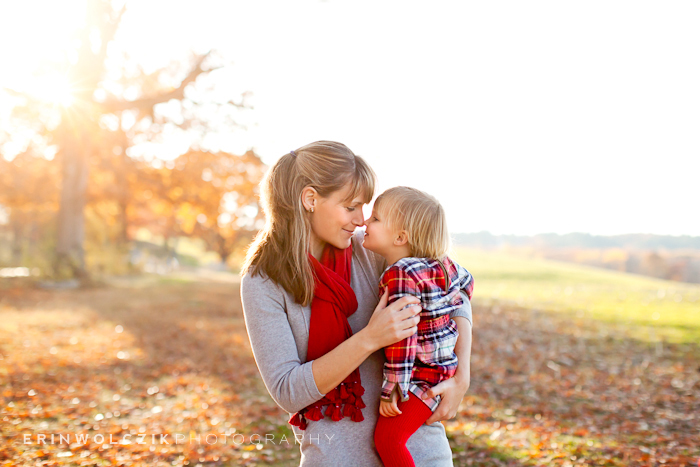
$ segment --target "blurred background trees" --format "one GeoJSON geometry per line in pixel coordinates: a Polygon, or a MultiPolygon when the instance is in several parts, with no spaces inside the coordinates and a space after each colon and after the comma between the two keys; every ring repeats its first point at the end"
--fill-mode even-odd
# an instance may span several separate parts
{"type": "Polygon", "coordinates": [[[11,266],[29,265],[46,277],[89,281],[94,272],[127,273],[134,259],[136,233],[145,231],[162,239],[166,251],[174,248],[173,242],[180,237],[198,238],[225,263],[235,250],[245,245],[263,222],[256,198],[256,188],[265,168],[253,150],[237,155],[222,150],[209,136],[213,133],[230,135],[240,128],[235,115],[248,109],[245,94],[236,98],[215,96],[212,81],[204,79],[227,64],[214,53],[192,54],[190,59],[147,73],[116,46],[118,29],[125,10],[106,0],[88,0],[85,24],[75,35],[75,48],[47,63],[38,64],[36,75],[45,85],[31,89],[1,89],[12,97],[13,105],[9,120],[0,131],[0,223],[2,244],[0,260],[11,266]],[[165,146],[168,157],[158,157],[165,146]]]}

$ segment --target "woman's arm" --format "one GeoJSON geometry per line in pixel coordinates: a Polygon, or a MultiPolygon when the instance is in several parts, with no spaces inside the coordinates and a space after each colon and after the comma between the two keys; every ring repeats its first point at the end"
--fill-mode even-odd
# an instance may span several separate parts
{"type": "Polygon", "coordinates": [[[463,305],[458,310],[454,310],[450,313],[450,317],[454,319],[456,317],[463,317],[467,319],[471,325],[472,321],[472,310],[471,303],[469,297],[464,290],[460,290],[461,296],[463,301],[463,305]]]}
{"type": "Polygon", "coordinates": [[[414,333],[419,319],[416,314],[420,312],[420,307],[411,307],[401,311],[407,304],[418,302],[407,297],[386,308],[386,296],[381,301],[367,326],[324,356],[305,363],[301,362],[296,342],[287,317],[283,293],[274,283],[259,276],[253,277],[247,273],[241,281],[241,294],[245,321],[254,356],[265,385],[274,401],[287,412],[294,413],[320,399],[349,375],[374,351],[414,333]]]}
{"type": "Polygon", "coordinates": [[[329,392],[339,384],[370,355],[377,350],[404,339],[416,333],[419,320],[418,314],[421,310],[420,306],[412,306],[404,310],[407,305],[419,303],[418,297],[407,296],[400,299],[387,306],[388,293],[385,292],[375,310],[366,327],[359,331],[327,354],[313,361],[313,372],[316,383],[321,392],[329,392]]]}
{"type": "Polygon", "coordinates": [[[440,394],[442,399],[436,410],[425,423],[430,424],[442,420],[452,419],[456,414],[460,404],[470,385],[470,364],[472,337],[472,312],[471,303],[465,291],[461,290],[463,305],[457,310],[453,311],[450,315],[456,324],[459,334],[454,350],[458,360],[458,367],[454,377],[442,382],[435,386],[426,393],[428,398],[440,394]]]}
{"type": "Polygon", "coordinates": [[[311,362],[301,363],[294,336],[286,313],[283,292],[272,282],[260,276],[245,274],[241,281],[241,298],[246,326],[253,354],[264,383],[273,400],[283,409],[290,413],[294,413],[323,397],[324,393],[320,392],[314,381],[311,362]]]}
{"type": "Polygon", "coordinates": [[[470,321],[466,317],[460,316],[453,318],[458,328],[459,336],[455,348],[455,353],[458,359],[458,366],[455,376],[438,384],[425,393],[424,398],[431,398],[438,394],[441,394],[441,401],[434,413],[428,419],[425,423],[428,425],[441,420],[446,420],[454,418],[457,413],[460,404],[470,385],[470,364],[472,333],[472,326],[470,321]]]}

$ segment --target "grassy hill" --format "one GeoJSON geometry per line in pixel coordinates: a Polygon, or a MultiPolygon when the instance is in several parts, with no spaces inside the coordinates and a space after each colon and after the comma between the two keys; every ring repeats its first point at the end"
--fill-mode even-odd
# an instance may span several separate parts
{"type": "Polygon", "coordinates": [[[636,338],[649,341],[662,340],[673,342],[700,342],[700,286],[675,282],[567,263],[521,257],[503,251],[497,252],[480,250],[456,246],[452,256],[475,276],[475,304],[499,302],[549,312],[568,313],[575,317],[614,323],[636,338]]]}

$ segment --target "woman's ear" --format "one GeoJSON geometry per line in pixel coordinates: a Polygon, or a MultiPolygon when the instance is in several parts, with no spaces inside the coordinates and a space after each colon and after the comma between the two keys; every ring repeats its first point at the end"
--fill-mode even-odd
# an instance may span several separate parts
{"type": "Polygon", "coordinates": [[[406,231],[402,230],[397,233],[397,234],[394,241],[394,245],[396,246],[400,246],[405,245],[408,241],[408,235],[406,231]]]}
{"type": "Polygon", "coordinates": [[[317,191],[313,187],[307,186],[302,190],[301,197],[302,202],[304,209],[308,212],[315,208],[318,195],[317,191]]]}

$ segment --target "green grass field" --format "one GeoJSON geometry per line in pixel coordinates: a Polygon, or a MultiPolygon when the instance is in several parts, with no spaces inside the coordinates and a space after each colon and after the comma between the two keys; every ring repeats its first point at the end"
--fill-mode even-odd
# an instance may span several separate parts
{"type": "Polygon", "coordinates": [[[527,257],[501,251],[488,251],[456,247],[452,256],[475,276],[475,303],[503,303],[550,312],[569,313],[577,317],[612,323],[628,332],[631,337],[649,341],[661,340],[694,343],[700,342],[700,286],[691,284],[661,280],[642,276],[579,265],[527,257]]]}

